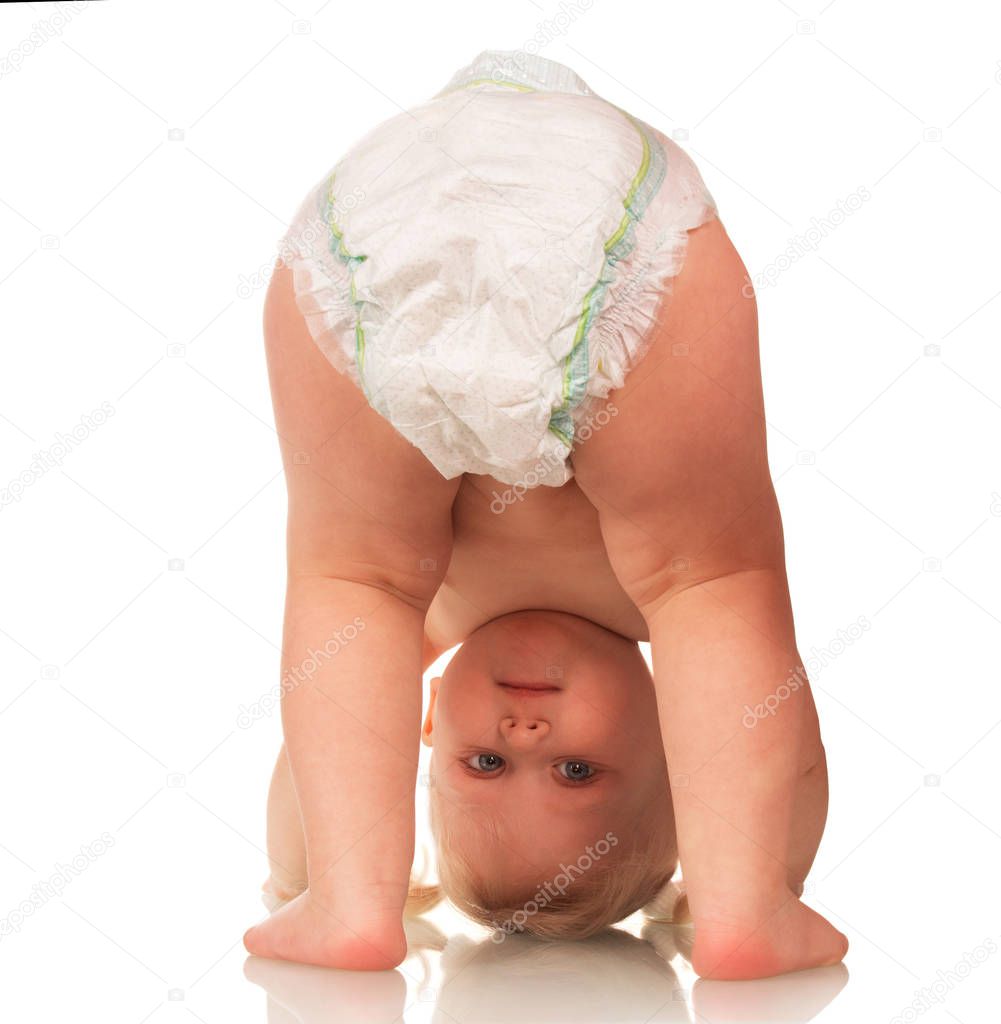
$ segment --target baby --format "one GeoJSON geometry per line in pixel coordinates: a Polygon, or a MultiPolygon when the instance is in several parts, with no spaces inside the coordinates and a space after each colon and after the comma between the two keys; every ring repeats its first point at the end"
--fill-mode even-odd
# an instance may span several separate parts
{"type": "Polygon", "coordinates": [[[316,186],[299,211],[266,297],[265,345],[289,497],[283,667],[288,674],[311,657],[309,679],[282,687],[284,739],[268,798],[269,888],[285,903],[243,939],[250,953],[348,969],[390,969],[405,958],[404,912],[427,909],[441,894],[493,929],[560,938],[589,935],[646,906],[694,924],[693,966],[702,977],[754,978],[841,961],[847,939],[799,899],[827,817],[827,778],[815,707],[796,646],[784,560],[782,525],[767,462],[754,295],[746,271],[691,160],[661,133],[594,94],[570,69],[544,58],[486,50],[428,103],[376,127],[316,186]],[[429,796],[441,888],[411,883],[418,742],[432,747],[429,796]],[[421,677],[438,655],[459,648],[431,689],[430,708],[421,727],[421,677]],[[681,862],[685,896],[672,907],[670,879],[681,862]],[[651,643],[653,678],[637,644],[651,643]]]}

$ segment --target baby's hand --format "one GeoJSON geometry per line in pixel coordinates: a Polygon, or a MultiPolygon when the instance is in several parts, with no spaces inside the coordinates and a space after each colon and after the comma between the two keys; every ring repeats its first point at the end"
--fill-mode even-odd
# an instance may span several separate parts
{"type": "Polygon", "coordinates": [[[269,918],[248,930],[243,938],[245,948],[253,955],[350,970],[388,970],[403,962],[407,949],[401,915],[394,911],[384,911],[373,905],[327,906],[307,890],[274,912],[269,918]]]}

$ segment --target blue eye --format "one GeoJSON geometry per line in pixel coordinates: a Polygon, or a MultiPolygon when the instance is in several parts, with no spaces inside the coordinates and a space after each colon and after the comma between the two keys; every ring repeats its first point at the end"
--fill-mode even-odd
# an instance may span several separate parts
{"type": "Polygon", "coordinates": [[[557,769],[563,777],[572,782],[585,782],[591,779],[595,774],[594,770],[585,762],[572,760],[568,760],[560,763],[557,769]]]}
{"type": "Polygon", "coordinates": [[[466,759],[466,763],[474,772],[489,773],[493,773],[498,771],[503,768],[505,763],[503,759],[498,755],[490,753],[475,754],[466,759]]]}

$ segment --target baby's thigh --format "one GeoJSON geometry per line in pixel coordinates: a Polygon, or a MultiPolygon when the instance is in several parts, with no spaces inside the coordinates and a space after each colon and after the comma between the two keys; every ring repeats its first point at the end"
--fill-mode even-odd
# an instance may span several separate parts
{"type": "Polygon", "coordinates": [[[288,546],[290,565],[303,573],[335,575],[371,573],[417,596],[434,591],[448,561],[451,542],[451,505],[459,480],[445,480],[424,455],[369,405],[362,391],[350,378],[333,367],[316,344],[296,303],[291,272],[279,263],[270,284],[264,310],[264,338],[275,418],[289,494],[288,546]]]}
{"type": "Polygon", "coordinates": [[[715,219],[691,232],[683,268],[662,302],[649,350],[610,398],[618,412],[573,451],[573,463],[578,485],[597,509],[613,568],[634,600],[651,587],[685,585],[774,557],[778,521],[768,467],[758,349],[756,305],[745,267],[720,222],[715,219]]]}

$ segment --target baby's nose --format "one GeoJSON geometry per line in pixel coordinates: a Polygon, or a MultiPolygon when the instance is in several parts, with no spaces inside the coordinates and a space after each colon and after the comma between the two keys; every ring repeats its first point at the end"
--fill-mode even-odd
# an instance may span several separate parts
{"type": "Polygon", "coordinates": [[[544,739],[550,729],[549,723],[542,719],[527,715],[512,715],[502,718],[500,724],[501,732],[506,740],[514,746],[526,748],[544,739]]]}

